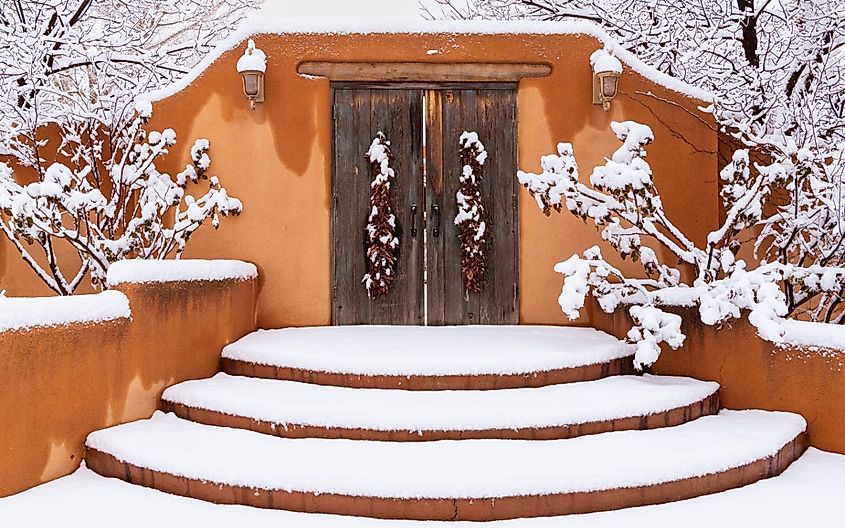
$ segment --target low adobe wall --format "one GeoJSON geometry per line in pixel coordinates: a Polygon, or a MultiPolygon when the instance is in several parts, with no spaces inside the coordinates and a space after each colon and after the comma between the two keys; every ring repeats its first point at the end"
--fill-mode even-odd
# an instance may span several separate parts
{"type": "MultiPolygon", "coordinates": [[[[682,330],[686,337],[684,345],[678,350],[664,349],[653,370],[656,374],[686,376],[721,383],[720,399],[723,407],[730,409],[759,409],[796,412],[804,416],[808,423],[808,429],[811,445],[821,449],[845,454],[845,365],[845,351],[826,347],[789,344],[778,345],[761,339],[745,317],[721,328],[701,324],[696,308],[665,308],[683,318],[682,330]]],[[[591,306],[592,318],[596,327],[623,339],[632,324],[626,310],[619,310],[613,314],[606,314],[595,306],[591,306]]]]}
{"type": "Polygon", "coordinates": [[[157,407],[161,392],[167,386],[189,379],[208,377],[216,372],[222,347],[255,329],[256,280],[242,279],[179,281],[157,283],[123,283],[114,288],[125,294],[131,308],[131,319],[124,316],[101,322],[75,322],[53,326],[38,326],[0,331],[0,372],[4,372],[0,393],[0,498],[70,473],[76,469],[82,459],[84,440],[90,432],[121,423],[150,417],[157,407]]]}

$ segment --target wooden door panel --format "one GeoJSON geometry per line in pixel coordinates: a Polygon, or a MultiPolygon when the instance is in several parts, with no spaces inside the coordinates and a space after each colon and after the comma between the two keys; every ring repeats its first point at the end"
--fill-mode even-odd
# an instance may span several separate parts
{"type": "Polygon", "coordinates": [[[333,289],[332,323],[336,325],[367,324],[424,324],[422,206],[423,191],[422,164],[422,90],[354,88],[333,88],[334,126],[334,160],[332,190],[332,267],[333,289]],[[361,280],[367,270],[365,228],[370,208],[370,169],[366,153],[373,139],[381,130],[390,142],[394,158],[392,164],[396,177],[391,193],[391,202],[397,221],[397,232],[400,242],[398,254],[397,277],[387,294],[370,299],[361,280]],[[412,214],[414,204],[418,212],[416,238],[411,234],[412,214]]]}
{"type": "Polygon", "coordinates": [[[477,324],[517,324],[519,319],[518,308],[518,225],[516,167],[516,90],[512,89],[491,89],[477,88],[433,91],[428,94],[428,111],[427,143],[429,150],[427,199],[430,223],[428,231],[428,323],[434,325],[477,324]],[[475,131],[488,152],[481,189],[486,215],[488,243],[487,250],[487,279],[481,293],[467,292],[463,285],[460,264],[460,245],[454,220],[457,211],[456,196],[462,167],[459,157],[459,138],[464,131],[475,131]],[[439,207],[440,219],[433,217],[434,207],[439,207]],[[433,236],[436,228],[440,231],[439,236],[433,236]]]}

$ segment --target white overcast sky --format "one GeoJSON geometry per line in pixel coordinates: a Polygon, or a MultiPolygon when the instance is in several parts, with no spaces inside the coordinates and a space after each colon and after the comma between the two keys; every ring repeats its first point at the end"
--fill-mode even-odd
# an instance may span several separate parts
{"type": "Polygon", "coordinates": [[[421,19],[419,4],[421,0],[266,0],[262,9],[262,16],[269,16],[286,19],[380,19],[421,19]]]}

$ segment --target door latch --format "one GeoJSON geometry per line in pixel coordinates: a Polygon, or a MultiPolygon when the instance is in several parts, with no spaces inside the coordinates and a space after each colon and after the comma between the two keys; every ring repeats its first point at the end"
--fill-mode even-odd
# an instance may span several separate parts
{"type": "Polygon", "coordinates": [[[411,234],[412,238],[416,238],[417,234],[416,222],[417,210],[418,209],[416,204],[412,204],[411,209],[411,234]]]}

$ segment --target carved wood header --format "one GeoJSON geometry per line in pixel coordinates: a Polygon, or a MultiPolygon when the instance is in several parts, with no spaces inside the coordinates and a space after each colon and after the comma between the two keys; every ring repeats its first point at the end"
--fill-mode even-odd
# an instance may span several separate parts
{"type": "Polygon", "coordinates": [[[516,82],[524,78],[535,78],[548,76],[552,70],[551,66],[546,64],[461,63],[384,62],[304,62],[299,65],[297,70],[299,74],[328,78],[333,81],[392,82],[516,82]]]}

